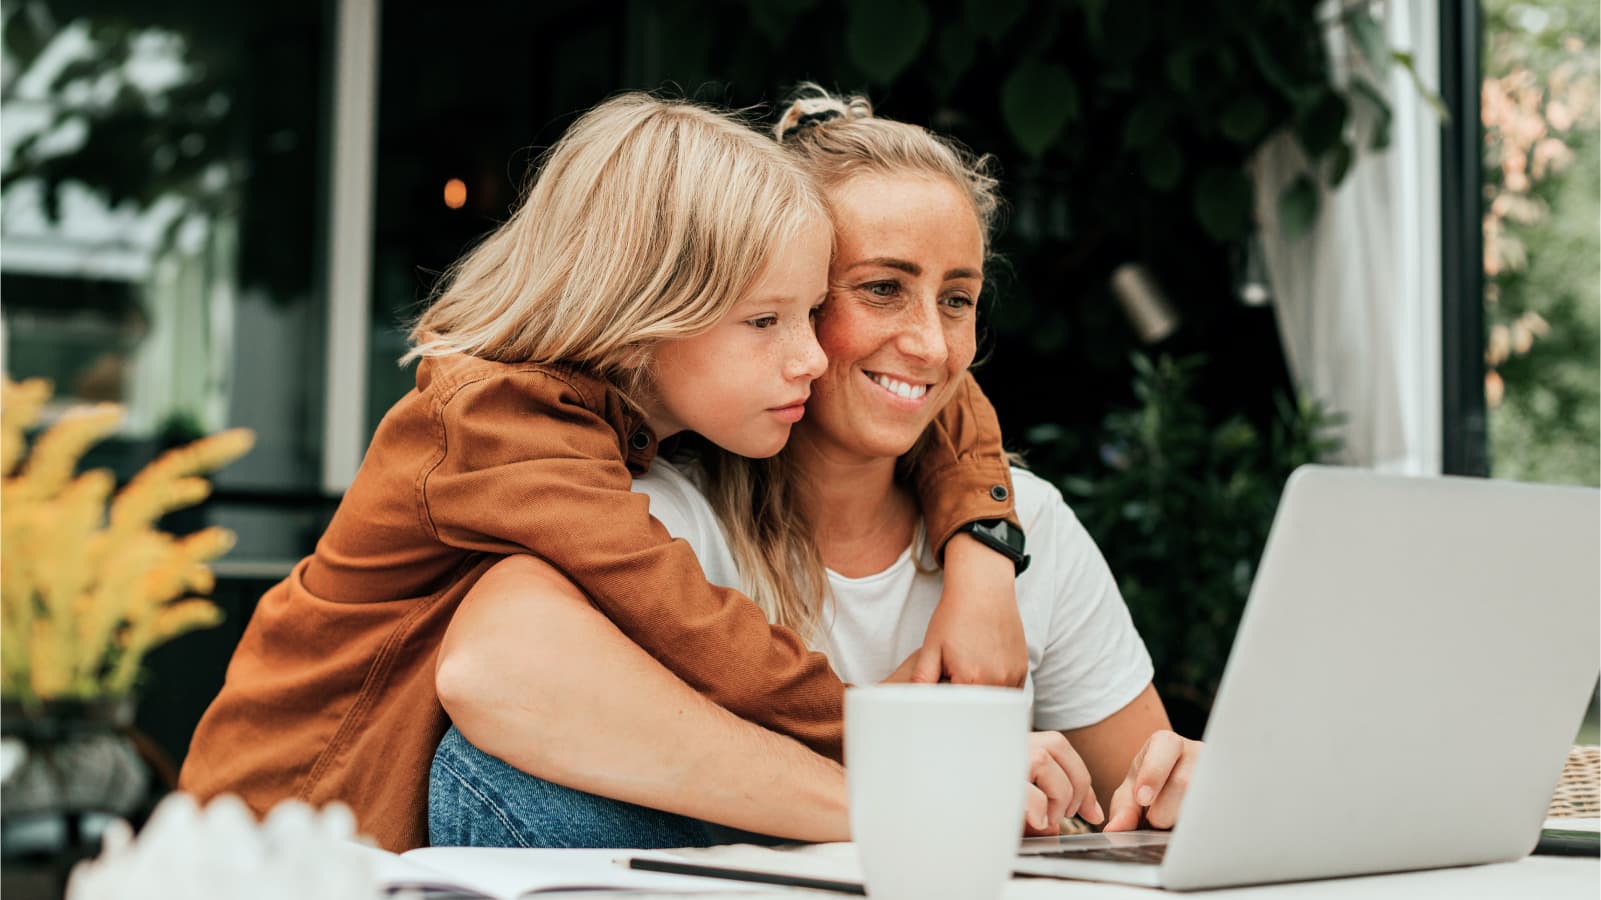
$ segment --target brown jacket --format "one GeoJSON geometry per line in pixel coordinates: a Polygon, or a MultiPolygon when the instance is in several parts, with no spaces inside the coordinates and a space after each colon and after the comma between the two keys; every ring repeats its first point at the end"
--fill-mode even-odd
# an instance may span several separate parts
{"type": "MultiPolygon", "coordinates": [[[[453,612],[480,575],[506,554],[532,552],[566,573],[619,628],[696,689],[746,719],[787,734],[836,759],[841,755],[843,686],[822,655],[809,651],[793,632],[769,624],[755,604],[736,592],[708,584],[690,548],[649,516],[647,497],[631,492],[632,474],[646,470],[657,448],[650,431],[602,381],[571,367],[497,363],[462,356],[425,360],[418,369],[417,386],[384,416],[355,479],[315,551],[262,598],[230,663],[224,687],[197,727],[179,786],[203,798],[234,791],[260,814],[285,798],[350,803],[362,831],[396,852],[425,844],[428,770],[448,721],[434,691],[435,654],[453,612]]],[[[966,520],[1011,516],[1009,475],[992,409],[970,380],[936,424],[937,438],[917,474],[931,535],[943,542],[966,520]]]]}

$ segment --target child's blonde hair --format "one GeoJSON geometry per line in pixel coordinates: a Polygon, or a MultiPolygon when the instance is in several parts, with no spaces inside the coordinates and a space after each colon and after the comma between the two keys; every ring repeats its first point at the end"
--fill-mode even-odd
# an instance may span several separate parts
{"type": "Polygon", "coordinates": [[[630,93],[610,99],[582,115],[549,151],[514,216],[450,268],[435,301],[411,328],[413,347],[402,360],[459,353],[503,361],[580,364],[627,389],[636,388],[651,346],[660,340],[693,336],[712,327],[751,286],[771,257],[808,223],[827,218],[818,189],[789,153],[731,116],[689,103],[630,93]]]}

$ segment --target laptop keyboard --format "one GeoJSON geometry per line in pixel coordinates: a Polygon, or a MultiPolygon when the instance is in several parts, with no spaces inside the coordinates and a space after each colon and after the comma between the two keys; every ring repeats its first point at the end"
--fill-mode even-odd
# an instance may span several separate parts
{"type": "Polygon", "coordinates": [[[1077,850],[1065,850],[1034,853],[1028,853],[1031,857],[1094,861],[1103,861],[1146,864],[1158,864],[1162,862],[1168,844],[1144,844],[1132,846],[1077,850]]]}

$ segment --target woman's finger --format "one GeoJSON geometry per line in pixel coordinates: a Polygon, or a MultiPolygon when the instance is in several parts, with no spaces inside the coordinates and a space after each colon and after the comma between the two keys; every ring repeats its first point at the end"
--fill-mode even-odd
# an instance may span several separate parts
{"type": "Polygon", "coordinates": [[[1030,759],[1030,783],[1045,795],[1047,802],[1044,812],[1049,824],[1058,823],[1071,808],[1077,789],[1069,771],[1064,766],[1047,742],[1050,736],[1061,737],[1053,733],[1041,733],[1031,736],[1030,759]]]}
{"type": "Polygon", "coordinates": [[[1188,789],[1198,758],[1194,742],[1181,740],[1183,746],[1181,757],[1169,773],[1156,798],[1146,812],[1146,817],[1151,826],[1161,829],[1170,829],[1176,824],[1181,806],[1188,789]]]}
{"type": "MultiPolygon", "coordinates": [[[[927,678],[919,678],[927,668],[928,663],[926,656],[930,655],[926,647],[915,651],[902,662],[882,683],[888,684],[897,683],[929,683],[927,678]]],[[[937,672],[939,664],[939,657],[935,652],[933,664],[937,672]]],[[[937,674],[932,681],[938,681],[937,674]]]]}
{"type": "Polygon", "coordinates": [[[1130,783],[1133,799],[1143,809],[1151,806],[1182,754],[1184,740],[1171,731],[1160,731],[1151,735],[1132,765],[1126,783],[1130,783]]]}
{"type": "Polygon", "coordinates": [[[943,654],[941,649],[938,645],[932,646],[925,644],[914,656],[915,661],[911,678],[912,683],[929,684],[938,683],[942,677],[943,654]]]}
{"type": "Polygon", "coordinates": [[[1110,801],[1110,809],[1102,832],[1114,832],[1135,830],[1140,826],[1142,809],[1134,802],[1130,785],[1126,781],[1116,789],[1110,801]]]}
{"type": "Polygon", "coordinates": [[[1037,786],[1030,784],[1027,788],[1025,806],[1024,835],[1031,836],[1053,835],[1059,833],[1059,826],[1056,821],[1050,819],[1047,812],[1048,798],[1037,786]]]}
{"type": "Polygon", "coordinates": [[[1051,741],[1047,746],[1058,764],[1067,775],[1074,788],[1073,796],[1065,808],[1065,814],[1082,816],[1090,824],[1101,824],[1104,820],[1104,813],[1095,794],[1092,776],[1083,760],[1064,736],[1053,733],[1060,741],[1051,741]]]}

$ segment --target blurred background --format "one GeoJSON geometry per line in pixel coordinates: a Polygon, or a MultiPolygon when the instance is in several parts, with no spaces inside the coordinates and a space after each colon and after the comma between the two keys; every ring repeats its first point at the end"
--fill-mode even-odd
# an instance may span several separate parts
{"type": "Polygon", "coordinates": [[[241,536],[217,570],[224,625],[183,637],[151,656],[137,722],[169,769],[177,764],[259,594],[313,546],[383,412],[412,385],[403,334],[448,263],[509,214],[533,162],[579,112],[621,89],[645,88],[773,115],[797,81],[868,94],[883,115],[931,126],[997,158],[1009,208],[984,312],[985,350],[979,377],[1014,448],[1063,489],[1106,553],[1152,652],[1179,731],[1198,736],[1284,479],[1298,463],[1321,459],[1418,474],[1445,473],[1595,485],[1601,472],[1597,8],[1593,0],[1352,2],[1024,0],[671,0],[418,3],[340,0],[223,4],[201,0],[16,0],[5,7],[0,55],[0,297],[7,373],[53,380],[53,411],[83,400],[126,404],[126,426],[89,459],[127,477],[163,448],[232,425],[256,430],[257,448],[220,474],[212,500],[168,524],[178,532],[220,522],[241,536]]]}

